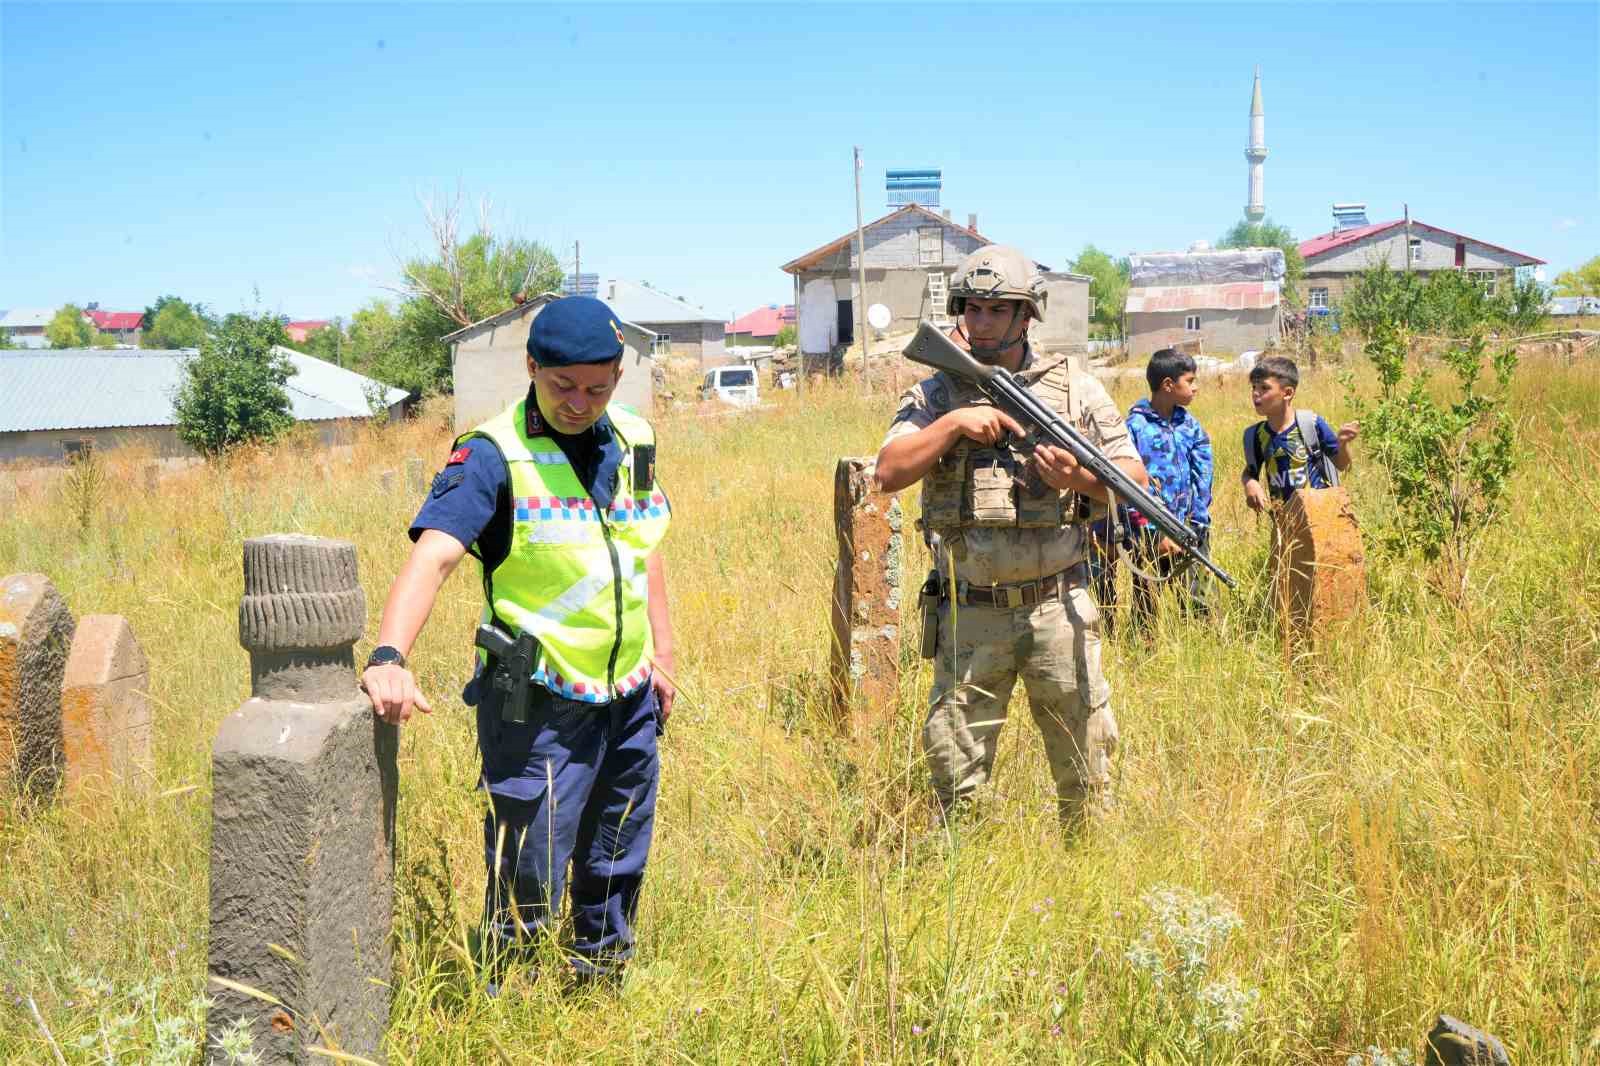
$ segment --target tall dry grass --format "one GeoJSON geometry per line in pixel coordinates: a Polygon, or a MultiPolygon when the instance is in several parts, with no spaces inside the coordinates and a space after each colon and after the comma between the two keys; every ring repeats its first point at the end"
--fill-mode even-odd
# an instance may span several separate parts
{"type": "MultiPolygon", "coordinates": [[[[470,562],[447,584],[413,658],[438,711],[406,728],[402,742],[396,988],[390,1062],[799,1062],[1338,1063],[1369,1045],[1414,1047],[1436,1011],[1454,1012],[1501,1035],[1518,1063],[1600,1063],[1600,611],[1596,468],[1600,460],[1600,393],[1585,367],[1528,365],[1516,390],[1527,445],[1508,520],[1489,535],[1463,610],[1448,610],[1409,560],[1372,559],[1372,610],[1323,655],[1286,666],[1261,600],[1266,529],[1245,508],[1236,482],[1241,430],[1251,418],[1242,381],[1208,382],[1195,409],[1218,443],[1217,554],[1245,585],[1203,624],[1165,615],[1148,640],[1119,635],[1106,655],[1122,732],[1116,809],[1075,844],[1059,838],[1041,745],[1021,708],[1001,747],[995,796],[952,836],[929,832],[917,741],[928,672],[908,654],[900,704],[862,748],[834,736],[824,708],[834,460],[876,450],[893,401],[846,384],[776,397],[777,409],[713,419],[689,412],[662,417],[660,472],[676,506],[667,554],[683,695],[664,745],[664,783],[637,958],[620,1001],[526,979],[493,1002],[475,991],[465,959],[483,880],[473,725],[458,697],[480,593],[470,562]]],[[[46,1062],[52,1054],[27,998],[70,1062],[103,1061],[76,1041],[105,1030],[105,998],[84,974],[123,988],[154,980],[153,1009],[177,1017],[204,987],[210,743],[219,720],[247,697],[247,662],[235,635],[244,537],[287,530],[355,541],[372,622],[409,545],[403,532],[418,502],[408,491],[382,492],[380,472],[415,454],[440,463],[450,434],[436,416],[363,435],[350,462],[322,466],[315,448],[295,441],[173,477],[153,493],[115,460],[97,534],[82,539],[51,492],[26,493],[0,526],[0,572],[45,571],[76,611],[127,614],[152,661],[159,784],[144,798],[101,796],[29,813],[8,800],[0,835],[0,1061],[46,1062]]],[[[1359,456],[1351,485],[1362,514],[1381,515],[1387,502],[1359,456]]],[[[1301,396],[1336,422],[1347,404],[1326,376],[1309,381],[1301,396]]],[[[1114,389],[1124,407],[1138,395],[1130,381],[1114,389]]]]}

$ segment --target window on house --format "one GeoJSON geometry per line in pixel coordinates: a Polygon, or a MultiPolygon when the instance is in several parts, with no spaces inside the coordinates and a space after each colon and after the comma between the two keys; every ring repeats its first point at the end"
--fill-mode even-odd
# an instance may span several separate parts
{"type": "Polygon", "coordinates": [[[1469,278],[1480,287],[1487,296],[1495,296],[1497,289],[1498,274],[1494,270],[1472,270],[1467,272],[1469,278]]]}
{"type": "Polygon", "coordinates": [[[94,442],[92,438],[82,438],[80,439],[70,439],[61,441],[64,457],[69,463],[88,458],[92,455],[94,442]]]}
{"type": "Polygon", "coordinates": [[[1326,288],[1311,288],[1309,291],[1309,306],[1315,308],[1324,308],[1329,306],[1329,290],[1326,288]]]}
{"type": "Polygon", "coordinates": [[[942,231],[940,227],[932,226],[918,228],[919,263],[923,265],[940,265],[943,261],[942,231]]]}
{"type": "Polygon", "coordinates": [[[656,333],[652,341],[651,348],[652,355],[670,354],[672,341],[670,334],[664,333],[656,333]]]}
{"type": "Polygon", "coordinates": [[[1196,314],[1186,316],[1185,321],[1185,331],[1200,331],[1200,316],[1196,314]]]}
{"type": "Polygon", "coordinates": [[[1423,241],[1419,238],[1410,238],[1409,242],[1410,254],[1410,260],[1413,265],[1422,262],[1424,257],[1423,252],[1423,241]]]}
{"type": "Polygon", "coordinates": [[[1093,320],[1096,310],[1096,298],[1092,296],[1088,299],[1087,317],[1093,320]]]}

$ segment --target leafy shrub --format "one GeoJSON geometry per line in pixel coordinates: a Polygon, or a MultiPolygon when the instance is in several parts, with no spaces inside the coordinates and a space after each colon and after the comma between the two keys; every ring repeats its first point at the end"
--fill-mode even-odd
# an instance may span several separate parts
{"type": "Polygon", "coordinates": [[[282,324],[272,315],[229,314],[216,332],[203,338],[198,355],[186,361],[182,381],[174,398],[178,437],[203,455],[213,456],[243,442],[272,440],[294,423],[285,384],[294,371],[287,357],[274,348],[288,340],[282,324]]]}

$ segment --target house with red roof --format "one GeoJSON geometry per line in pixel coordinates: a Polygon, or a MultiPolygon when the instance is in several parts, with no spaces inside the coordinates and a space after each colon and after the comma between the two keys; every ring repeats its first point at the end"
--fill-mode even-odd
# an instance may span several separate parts
{"type": "Polygon", "coordinates": [[[112,339],[116,344],[138,346],[141,339],[143,312],[106,311],[99,309],[98,304],[90,304],[88,309],[84,312],[84,318],[90,322],[101,336],[112,339]]]}
{"type": "Polygon", "coordinates": [[[287,322],[284,327],[291,341],[297,343],[304,343],[310,334],[329,325],[329,320],[300,320],[287,322]]]}
{"type": "Polygon", "coordinates": [[[773,345],[777,335],[784,327],[796,325],[796,310],[794,305],[779,305],[774,303],[757,308],[729,323],[726,328],[726,337],[728,345],[773,345]]]}
{"type": "Polygon", "coordinates": [[[1308,309],[1336,306],[1359,274],[1380,262],[1395,271],[1409,270],[1424,276],[1443,270],[1465,271],[1492,294],[1513,282],[1517,268],[1543,265],[1545,260],[1414,219],[1367,223],[1364,204],[1335,205],[1334,229],[1297,246],[1305,265],[1303,286],[1308,309]]]}

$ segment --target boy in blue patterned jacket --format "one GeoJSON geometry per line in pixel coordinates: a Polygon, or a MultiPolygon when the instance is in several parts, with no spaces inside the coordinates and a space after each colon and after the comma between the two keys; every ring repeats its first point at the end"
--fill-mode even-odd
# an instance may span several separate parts
{"type": "MultiPolygon", "coordinates": [[[[1175,516],[1187,522],[1199,534],[1201,551],[1209,551],[1213,478],[1213,454],[1209,435],[1187,408],[1198,392],[1194,358],[1168,347],[1152,354],[1145,374],[1151,391],[1150,399],[1141,399],[1130,409],[1126,421],[1131,437],[1149,473],[1151,491],[1160,497],[1175,516]]],[[[1133,620],[1138,625],[1154,615],[1157,586],[1172,577],[1178,548],[1133,508],[1126,513],[1133,537],[1133,620]]],[[[1202,567],[1191,567],[1179,590],[1189,607],[1200,612],[1207,611],[1206,580],[1202,567]]],[[[1103,607],[1115,600],[1114,571],[1103,565],[1095,581],[1103,607]]]]}

